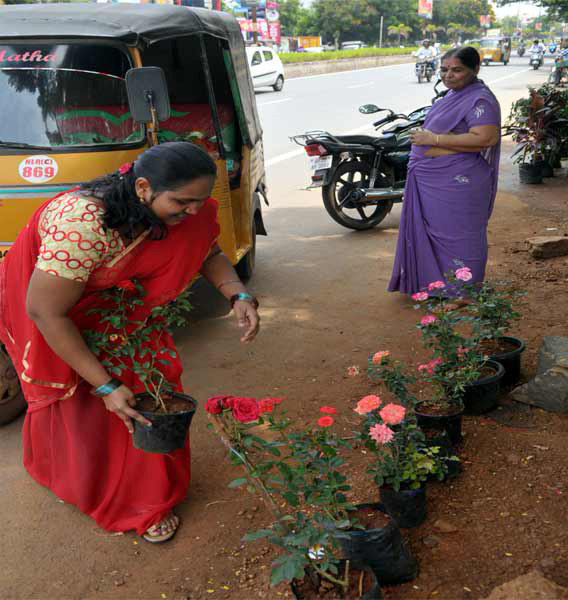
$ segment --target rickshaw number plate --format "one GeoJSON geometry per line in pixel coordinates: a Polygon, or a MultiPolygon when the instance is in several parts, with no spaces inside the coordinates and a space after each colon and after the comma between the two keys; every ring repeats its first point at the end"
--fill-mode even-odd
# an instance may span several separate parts
{"type": "Polygon", "coordinates": [[[332,165],[333,159],[332,155],[321,157],[310,157],[310,164],[312,170],[316,170],[329,169],[332,165]]]}

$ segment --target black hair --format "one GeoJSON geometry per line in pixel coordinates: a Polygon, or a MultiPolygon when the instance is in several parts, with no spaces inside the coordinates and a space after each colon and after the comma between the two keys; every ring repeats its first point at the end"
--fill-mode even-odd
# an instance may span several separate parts
{"type": "Polygon", "coordinates": [[[116,230],[125,237],[132,237],[135,228],[140,225],[150,229],[151,239],[162,239],[166,234],[166,226],[153,212],[150,207],[140,201],[135,190],[135,183],[138,178],[142,177],[148,180],[154,195],[166,191],[172,191],[203,176],[216,176],[217,169],[214,161],[202,148],[187,142],[169,142],[153,146],[141,155],[127,172],[116,172],[80,185],[80,190],[101,200],[104,208],[103,225],[106,229],[116,230]]]}
{"type": "Polygon", "coordinates": [[[474,47],[468,46],[448,50],[442,57],[442,61],[451,58],[456,58],[460,60],[462,64],[471,69],[474,70],[481,65],[481,59],[478,51],[474,47]]]}

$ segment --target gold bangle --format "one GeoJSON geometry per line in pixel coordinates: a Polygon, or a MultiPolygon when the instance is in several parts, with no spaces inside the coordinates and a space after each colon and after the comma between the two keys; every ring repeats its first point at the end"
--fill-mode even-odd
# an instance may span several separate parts
{"type": "Polygon", "coordinates": [[[439,135],[436,135],[436,145],[439,146],[439,135]]]}

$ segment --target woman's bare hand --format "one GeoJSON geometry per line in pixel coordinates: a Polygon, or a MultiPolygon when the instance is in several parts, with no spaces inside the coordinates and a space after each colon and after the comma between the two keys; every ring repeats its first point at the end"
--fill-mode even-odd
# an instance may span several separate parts
{"type": "Polygon", "coordinates": [[[234,313],[237,319],[238,326],[245,329],[244,335],[242,336],[240,341],[245,343],[251,342],[258,333],[260,325],[260,318],[255,307],[251,303],[244,301],[236,301],[233,306],[234,313]]]}
{"type": "Polygon", "coordinates": [[[413,145],[420,146],[432,146],[436,145],[436,136],[437,135],[426,129],[416,129],[411,132],[411,140],[413,145]]]}
{"type": "Polygon", "coordinates": [[[147,427],[151,426],[151,422],[146,419],[139,413],[132,408],[136,403],[134,395],[130,389],[124,385],[122,385],[109,394],[103,397],[103,399],[106,409],[116,414],[124,423],[130,433],[133,433],[134,429],[132,419],[134,419],[143,425],[147,427]]]}

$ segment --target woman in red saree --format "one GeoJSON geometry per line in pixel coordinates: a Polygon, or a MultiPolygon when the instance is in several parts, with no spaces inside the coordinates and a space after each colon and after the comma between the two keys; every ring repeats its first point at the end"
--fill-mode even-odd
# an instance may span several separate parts
{"type": "MultiPolygon", "coordinates": [[[[85,345],[81,330],[102,330],[104,326],[89,311],[104,304],[100,292],[135,278],[145,289],[144,305],[137,307],[135,318],[144,321],[153,308],[176,298],[200,272],[231,301],[246,343],[255,337],[259,324],[255,299],[247,293],[229,262],[218,247],[217,203],[210,196],[216,173],[215,163],[204,151],[188,143],[165,143],[149,149],[131,166],[126,166],[114,174],[49,200],[38,209],[0,266],[0,337],[18,373],[28,408],[23,427],[24,464],[31,476],[66,502],[75,505],[107,531],[135,530],[151,543],[171,538],[180,522],[171,509],[184,498],[190,481],[189,440],[184,448],[167,455],[150,454],[134,448],[130,437],[132,418],[149,425],[134,409],[134,394],[144,390],[134,373],[124,373],[117,382],[85,345]]],[[[181,388],[181,363],[178,353],[163,369],[167,379],[181,388]]],[[[168,335],[165,341],[174,352],[174,343],[168,335]]]]}

